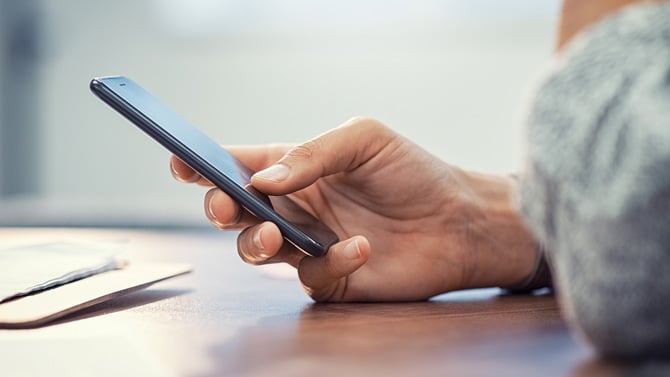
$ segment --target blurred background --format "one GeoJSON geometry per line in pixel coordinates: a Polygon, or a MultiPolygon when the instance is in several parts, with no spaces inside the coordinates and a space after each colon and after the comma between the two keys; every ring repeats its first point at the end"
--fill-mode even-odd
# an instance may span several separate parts
{"type": "Polygon", "coordinates": [[[373,116],[446,161],[479,171],[508,173],[519,169],[523,154],[522,105],[540,71],[552,56],[559,0],[321,0],[121,0],[106,2],[63,0],[0,0],[0,224],[10,225],[208,226],[202,211],[203,188],[175,183],[168,169],[169,153],[92,95],[87,87],[91,77],[118,74],[130,77],[222,144],[305,141],[357,115],[373,116]]]}

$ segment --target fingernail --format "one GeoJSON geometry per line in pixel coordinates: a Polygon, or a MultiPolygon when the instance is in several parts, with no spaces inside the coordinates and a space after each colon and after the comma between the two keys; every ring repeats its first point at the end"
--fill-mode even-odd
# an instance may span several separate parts
{"type": "Polygon", "coordinates": [[[352,259],[358,259],[361,255],[358,244],[359,243],[355,240],[346,245],[342,252],[347,258],[352,259]]]}
{"type": "Polygon", "coordinates": [[[207,194],[206,202],[207,204],[206,209],[206,213],[209,220],[218,227],[223,227],[224,225],[217,218],[214,213],[213,207],[214,197],[217,193],[216,190],[210,190],[207,194]]]}
{"type": "Polygon", "coordinates": [[[276,182],[281,182],[285,180],[289,175],[289,169],[286,165],[280,164],[276,164],[258,172],[254,174],[254,177],[259,178],[265,180],[276,182]]]}
{"type": "Polygon", "coordinates": [[[258,250],[258,255],[262,258],[267,260],[268,256],[264,251],[265,250],[262,241],[262,226],[261,228],[257,230],[253,236],[252,240],[254,245],[258,250]]]}

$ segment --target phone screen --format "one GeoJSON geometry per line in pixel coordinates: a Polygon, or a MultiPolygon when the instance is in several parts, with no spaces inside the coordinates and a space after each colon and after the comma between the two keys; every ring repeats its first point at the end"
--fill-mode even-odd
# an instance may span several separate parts
{"type": "Polygon", "coordinates": [[[130,79],[119,76],[92,79],[90,89],[100,98],[165,147],[195,170],[229,195],[244,208],[260,219],[274,222],[279,228],[284,238],[309,255],[318,256],[325,254],[329,247],[339,240],[334,232],[309,213],[285,196],[267,196],[254,189],[250,184],[251,170],[217,143],[182,118],[130,79]]]}

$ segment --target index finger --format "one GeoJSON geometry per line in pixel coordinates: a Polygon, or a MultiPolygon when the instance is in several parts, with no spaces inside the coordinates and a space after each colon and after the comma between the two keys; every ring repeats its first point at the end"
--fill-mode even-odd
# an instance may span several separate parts
{"type": "Polygon", "coordinates": [[[224,146],[223,148],[225,149],[253,171],[255,172],[266,168],[274,164],[288,152],[292,146],[287,144],[270,144],[266,145],[244,145],[224,146]]]}
{"type": "MultiPolygon", "coordinates": [[[[269,144],[271,145],[251,146],[224,146],[225,149],[253,171],[259,171],[273,164],[283,156],[292,146],[284,144],[269,144]]],[[[188,183],[195,183],[206,186],[212,186],[211,182],[203,178],[193,169],[187,164],[177,157],[173,155],[170,161],[171,170],[172,174],[178,181],[188,183]]]]}

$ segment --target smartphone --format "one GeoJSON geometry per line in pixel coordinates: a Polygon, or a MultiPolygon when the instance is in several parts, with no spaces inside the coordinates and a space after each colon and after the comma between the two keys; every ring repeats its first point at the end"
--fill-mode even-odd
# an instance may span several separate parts
{"type": "Polygon", "coordinates": [[[268,196],[259,192],[250,185],[251,170],[217,143],[193,126],[130,79],[120,76],[93,78],[90,83],[90,90],[106,103],[196,171],[230,196],[246,210],[261,220],[270,221],[277,225],[286,240],[310,256],[322,256],[338,239],[333,231],[286,196],[268,196]]]}

